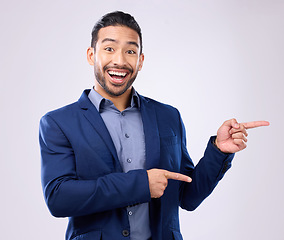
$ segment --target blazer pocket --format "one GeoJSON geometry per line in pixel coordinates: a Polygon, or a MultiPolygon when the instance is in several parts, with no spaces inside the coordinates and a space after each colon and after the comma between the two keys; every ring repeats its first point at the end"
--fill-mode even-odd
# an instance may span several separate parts
{"type": "Polygon", "coordinates": [[[161,146],[169,146],[174,145],[178,143],[178,139],[177,136],[168,136],[166,137],[160,137],[160,142],[161,146]]]}
{"type": "Polygon", "coordinates": [[[173,240],[183,240],[181,233],[177,231],[173,230],[172,231],[173,240]]]}
{"type": "Polygon", "coordinates": [[[71,239],[73,240],[101,240],[102,235],[101,231],[92,231],[90,232],[89,232],[79,235],[74,238],[71,239]]]}

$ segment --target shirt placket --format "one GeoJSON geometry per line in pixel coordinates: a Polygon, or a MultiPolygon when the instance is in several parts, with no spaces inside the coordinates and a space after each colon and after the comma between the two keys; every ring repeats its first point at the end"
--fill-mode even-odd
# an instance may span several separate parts
{"type": "Polygon", "coordinates": [[[124,172],[128,172],[128,171],[133,169],[133,156],[131,156],[132,150],[133,149],[129,149],[133,146],[133,133],[129,127],[128,128],[127,119],[127,114],[129,114],[129,112],[127,111],[123,111],[121,114],[120,118],[121,120],[121,135],[122,133],[121,140],[122,138],[121,142],[123,151],[122,155],[121,162],[122,163],[124,172]]]}
{"type": "MultiPolygon", "coordinates": [[[[128,172],[128,171],[133,169],[133,160],[131,154],[133,149],[129,149],[133,146],[133,137],[134,137],[133,133],[129,127],[128,128],[127,119],[127,115],[130,112],[126,110],[120,113],[120,119],[122,139],[121,144],[122,142],[122,150],[123,148],[122,155],[122,160],[121,158],[122,165],[124,172],[128,172]]],[[[132,224],[134,223],[135,209],[136,211],[135,206],[133,207],[127,207],[127,212],[130,223],[132,224]]]]}

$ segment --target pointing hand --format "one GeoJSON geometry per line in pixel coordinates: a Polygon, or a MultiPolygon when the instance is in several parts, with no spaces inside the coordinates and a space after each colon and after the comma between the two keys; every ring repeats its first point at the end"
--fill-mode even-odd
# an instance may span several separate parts
{"type": "Polygon", "coordinates": [[[166,188],[168,184],[168,179],[172,179],[186,182],[190,182],[192,181],[191,178],[185,175],[178,173],[171,172],[166,170],[158,169],[151,169],[147,171],[148,175],[149,185],[151,196],[151,198],[159,198],[163,195],[166,188]]]}
{"type": "Polygon", "coordinates": [[[238,123],[236,119],[230,119],[232,120],[225,121],[221,127],[219,129],[217,133],[217,137],[215,143],[218,148],[223,152],[228,153],[234,153],[242,150],[246,148],[247,137],[248,135],[246,130],[249,129],[264,126],[269,126],[269,122],[265,121],[258,121],[243,123],[238,123]]]}

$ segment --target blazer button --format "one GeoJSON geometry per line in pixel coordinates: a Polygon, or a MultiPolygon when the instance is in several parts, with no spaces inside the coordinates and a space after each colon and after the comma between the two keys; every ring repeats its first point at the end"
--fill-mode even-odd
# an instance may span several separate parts
{"type": "Polygon", "coordinates": [[[122,233],[124,237],[128,237],[129,235],[129,231],[127,230],[123,230],[122,233]]]}

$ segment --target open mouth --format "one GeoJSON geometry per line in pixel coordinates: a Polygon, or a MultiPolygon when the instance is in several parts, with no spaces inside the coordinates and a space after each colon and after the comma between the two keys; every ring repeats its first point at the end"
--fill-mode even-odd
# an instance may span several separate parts
{"type": "Polygon", "coordinates": [[[107,71],[107,72],[110,77],[112,82],[116,84],[121,84],[125,81],[124,80],[129,73],[128,71],[120,71],[114,70],[111,70],[107,71]]]}

